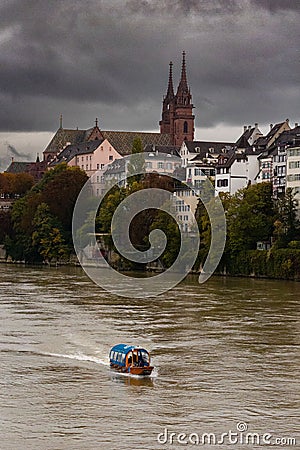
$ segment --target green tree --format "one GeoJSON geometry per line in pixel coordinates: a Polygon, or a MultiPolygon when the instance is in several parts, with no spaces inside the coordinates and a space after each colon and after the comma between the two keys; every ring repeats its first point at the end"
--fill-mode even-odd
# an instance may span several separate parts
{"type": "Polygon", "coordinates": [[[11,215],[10,211],[6,212],[4,211],[0,211],[0,244],[4,244],[6,236],[9,236],[12,228],[12,222],[11,215]]]}
{"type": "Polygon", "coordinates": [[[133,182],[140,182],[143,177],[143,173],[145,172],[145,156],[143,150],[142,142],[140,138],[135,138],[132,147],[131,152],[132,156],[127,166],[127,172],[128,182],[129,187],[133,182]],[[133,175],[138,172],[141,175],[133,175]]]}
{"type": "Polygon", "coordinates": [[[161,230],[165,233],[167,241],[166,248],[163,253],[159,259],[166,268],[170,267],[174,262],[179,254],[181,241],[181,236],[179,228],[175,220],[166,212],[158,210],[155,218],[152,223],[150,227],[150,231],[157,229],[161,230]]]}
{"type": "Polygon", "coordinates": [[[287,188],[285,195],[279,200],[277,205],[278,209],[278,217],[274,224],[274,230],[275,246],[278,248],[286,248],[291,241],[296,241],[300,239],[300,224],[299,220],[297,216],[297,203],[294,197],[293,192],[291,188],[287,188]]]}
{"type": "Polygon", "coordinates": [[[233,196],[228,209],[227,216],[227,224],[229,244],[229,248],[231,252],[255,249],[257,241],[269,240],[273,233],[275,214],[276,213],[272,197],[272,188],[271,183],[259,183],[240,190],[233,196]]]}
{"type": "Polygon", "coordinates": [[[45,203],[41,203],[38,207],[35,215],[33,221],[34,230],[32,234],[32,244],[37,248],[38,252],[45,261],[49,262],[53,261],[58,261],[62,259],[67,259],[69,256],[69,250],[63,237],[61,226],[58,221],[50,212],[49,206],[45,203]]]}
{"type": "Polygon", "coordinates": [[[63,164],[62,167],[57,166],[53,171],[51,177],[46,177],[48,180],[47,184],[43,179],[41,194],[41,202],[48,204],[51,213],[58,218],[63,227],[70,242],[71,242],[71,231],[73,211],[77,197],[80,191],[88,178],[84,171],[83,171],[77,167],[69,167],[63,164]]]}

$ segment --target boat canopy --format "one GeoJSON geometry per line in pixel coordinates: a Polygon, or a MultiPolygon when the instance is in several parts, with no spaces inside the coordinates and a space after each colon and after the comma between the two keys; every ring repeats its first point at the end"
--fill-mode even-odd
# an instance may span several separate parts
{"type": "Polygon", "coordinates": [[[148,353],[148,351],[143,348],[131,345],[122,344],[118,344],[111,348],[111,352],[116,352],[121,353],[126,355],[131,351],[135,349],[140,351],[148,353]]]}

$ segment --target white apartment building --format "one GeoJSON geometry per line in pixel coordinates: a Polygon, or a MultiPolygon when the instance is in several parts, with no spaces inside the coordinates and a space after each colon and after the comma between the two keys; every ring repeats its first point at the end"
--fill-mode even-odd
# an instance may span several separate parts
{"type": "Polygon", "coordinates": [[[295,199],[298,203],[299,211],[300,213],[300,146],[298,147],[292,147],[287,150],[287,156],[286,163],[287,171],[286,184],[286,188],[291,188],[293,193],[295,194],[295,199]]]}

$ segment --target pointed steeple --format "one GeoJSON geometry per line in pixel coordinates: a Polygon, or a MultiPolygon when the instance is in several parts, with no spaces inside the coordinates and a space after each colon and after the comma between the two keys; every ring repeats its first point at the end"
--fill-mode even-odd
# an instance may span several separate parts
{"type": "Polygon", "coordinates": [[[182,61],[181,78],[178,87],[177,91],[177,95],[188,94],[189,92],[188,84],[187,83],[186,66],[186,62],[185,58],[186,54],[184,50],[182,53],[182,61]]]}
{"type": "Polygon", "coordinates": [[[58,128],[62,129],[63,127],[63,116],[64,115],[60,114],[60,127],[58,128]]]}
{"type": "Polygon", "coordinates": [[[168,86],[166,98],[169,99],[173,99],[174,97],[173,79],[173,65],[172,61],[170,61],[169,66],[169,75],[168,86]]]}

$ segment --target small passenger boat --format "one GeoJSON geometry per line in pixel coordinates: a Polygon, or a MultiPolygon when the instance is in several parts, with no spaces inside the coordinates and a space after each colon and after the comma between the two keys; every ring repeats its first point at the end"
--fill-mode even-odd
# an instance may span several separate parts
{"type": "Polygon", "coordinates": [[[124,373],[128,373],[134,375],[142,375],[140,376],[150,375],[154,367],[150,365],[150,356],[148,351],[143,348],[122,344],[116,344],[110,351],[109,358],[110,356],[110,367],[119,372],[124,373]]]}

